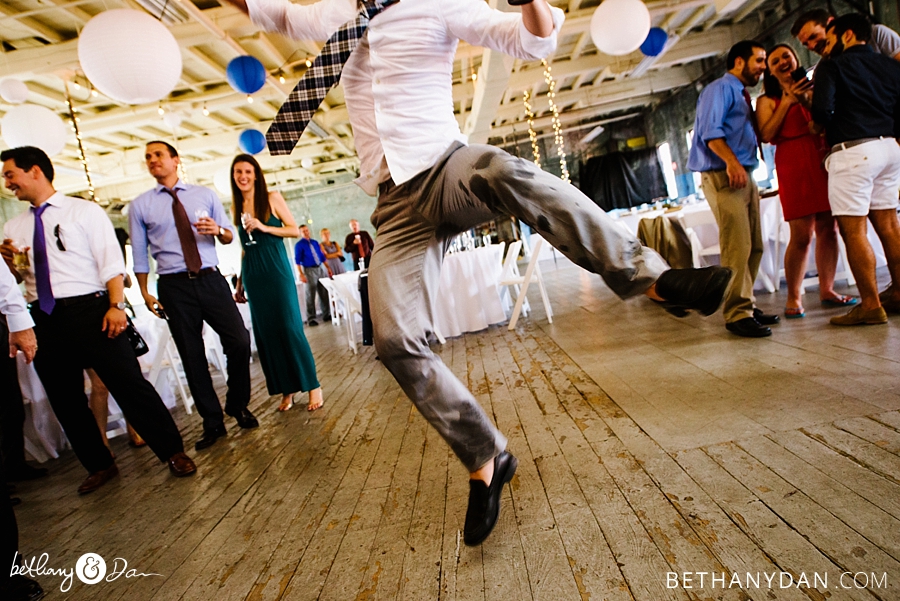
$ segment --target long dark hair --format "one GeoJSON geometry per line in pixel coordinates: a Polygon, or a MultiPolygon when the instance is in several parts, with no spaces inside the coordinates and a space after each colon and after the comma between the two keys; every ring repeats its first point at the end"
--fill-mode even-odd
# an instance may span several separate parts
{"type": "Polygon", "coordinates": [[[233,199],[233,216],[235,225],[241,225],[241,215],[244,211],[244,199],[242,191],[238,188],[234,176],[234,166],[239,163],[247,163],[253,166],[255,175],[253,209],[254,216],[262,222],[266,222],[271,214],[267,185],[261,168],[257,160],[251,154],[239,154],[234,159],[231,166],[230,176],[233,199]]]}
{"type": "Polygon", "coordinates": [[[768,63],[768,56],[772,53],[781,48],[786,48],[793,56],[799,67],[800,63],[799,58],[794,50],[790,45],[782,43],[775,46],[767,52],[766,68],[763,79],[764,95],[770,98],[779,99],[783,96],[783,91],[779,81],[769,70],[768,63]]]}

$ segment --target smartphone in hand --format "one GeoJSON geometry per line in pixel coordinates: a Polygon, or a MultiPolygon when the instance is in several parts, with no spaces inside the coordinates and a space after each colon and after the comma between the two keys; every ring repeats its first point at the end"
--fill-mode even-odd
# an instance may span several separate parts
{"type": "Polygon", "coordinates": [[[799,66],[798,68],[794,70],[791,74],[792,79],[796,82],[800,81],[807,78],[807,70],[803,66],[799,66]]]}

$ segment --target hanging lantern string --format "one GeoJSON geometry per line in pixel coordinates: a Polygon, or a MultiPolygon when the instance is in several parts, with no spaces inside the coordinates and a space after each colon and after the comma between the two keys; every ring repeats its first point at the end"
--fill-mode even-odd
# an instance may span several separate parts
{"type": "Polygon", "coordinates": [[[523,102],[525,107],[528,125],[529,133],[533,156],[533,161],[539,168],[541,165],[541,158],[539,148],[537,144],[537,137],[534,128],[534,115],[531,103],[531,93],[526,90],[523,95],[523,102]]]}
{"type": "Polygon", "coordinates": [[[560,163],[561,179],[568,183],[570,182],[569,172],[567,167],[564,138],[562,133],[558,108],[555,101],[556,89],[556,83],[551,72],[551,68],[544,58],[541,62],[544,68],[544,77],[548,87],[548,99],[550,108],[552,115],[552,124],[554,132],[554,138],[560,163]]]}
{"type": "Polygon", "coordinates": [[[72,123],[72,128],[75,134],[79,151],[81,161],[85,175],[89,194],[91,201],[96,201],[95,190],[93,185],[89,166],[79,125],[79,120],[76,114],[67,85],[65,85],[65,97],[66,103],[72,123]]]}

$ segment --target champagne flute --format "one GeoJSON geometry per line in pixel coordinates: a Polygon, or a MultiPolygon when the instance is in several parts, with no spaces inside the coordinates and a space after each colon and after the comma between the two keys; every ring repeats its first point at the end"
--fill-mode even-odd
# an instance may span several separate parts
{"type": "Polygon", "coordinates": [[[241,222],[244,229],[247,233],[249,240],[246,245],[255,245],[256,243],[252,235],[252,233],[247,230],[247,226],[252,218],[249,213],[245,212],[241,214],[241,222]]]}

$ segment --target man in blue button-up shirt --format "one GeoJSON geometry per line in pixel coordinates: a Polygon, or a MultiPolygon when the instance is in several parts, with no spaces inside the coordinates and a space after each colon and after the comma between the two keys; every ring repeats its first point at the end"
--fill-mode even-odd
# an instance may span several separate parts
{"type": "Polygon", "coordinates": [[[135,274],[147,307],[157,316],[165,318],[182,360],[189,387],[203,422],[204,433],[194,446],[198,451],[209,446],[226,433],[223,413],[209,373],[202,333],[203,323],[207,322],[220,337],[227,360],[228,386],[224,413],[234,417],[242,428],[258,427],[258,421],[247,408],[250,398],[250,337],[233,299],[230,287],[217,269],[216,238],[225,245],[233,241],[234,230],[216,194],[207,188],[183,183],[178,177],[179,156],[176,149],[167,143],[155,141],[147,144],[145,158],[149,171],[158,185],[138,197],[128,205],[135,274]],[[148,290],[149,261],[147,255],[148,247],[157,264],[157,299],[148,290]],[[188,269],[192,255],[198,266],[188,269]]]}
{"type": "Polygon", "coordinates": [[[329,294],[325,287],[320,283],[321,279],[330,277],[332,275],[323,251],[319,242],[311,238],[309,228],[305,225],[300,225],[301,238],[295,245],[295,260],[301,280],[307,285],[306,296],[308,325],[313,326],[317,325],[315,300],[318,293],[320,306],[323,314],[323,321],[331,321],[329,294]]]}
{"type": "Polygon", "coordinates": [[[730,290],[726,296],[723,309],[727,329],[740,336],[759,337],[771,335],[771,330],[766,325],[778,322],[778,316],[765,315],[755,307],[753,288],[763,251],[760,225],[758,188],[751,174],[757,163],[758,142],[755,119],[746,87],[755,86],[765,70],[766,52],[762,46],[752,41],[742,41],[732,46],[727,59],[728,72],[721,78],[709,84],[699,96],[694,129],[694,138],[687,169],[702,173],[702,188],[718,224],[722,265],[734,269],[735,277],[730,290]]]}

